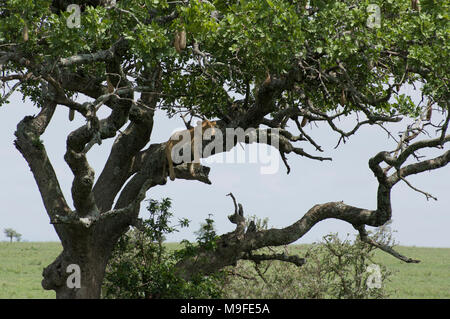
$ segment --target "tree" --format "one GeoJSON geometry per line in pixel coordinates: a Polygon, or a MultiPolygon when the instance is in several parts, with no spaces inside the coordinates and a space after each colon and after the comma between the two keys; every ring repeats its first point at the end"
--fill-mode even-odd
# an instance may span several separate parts
{"type": "Polygon", "coordinates": [[[236,210],[229,220],[237,226],[235,231],[219,236],[216,247],[199,253],[197,264],[188,258],[176,266],[185,279],[197,273],[211,273],[240,259],[282,259],[301,265],[304,260],[298,256],[258,255],[250,253],[262,247],[288,244],[300,238],[317,223],[328,218],[340,219],[353,225],[361,239],[407,262],[415,261],[368,237],[365,226],[382,226],[392,218],[391,191],[401,181],[430,198],[434,197],[409,183],[406,177],[446,166],[450,160],[450,151],[444,149],[448,142],[449,105],[448,74],[449,64],[448,1],[421,1],[420,12],[411,7],[410,1],[309,1],[270,0],[264,1],[144,1],[66,0],[22,1],[1,1],[0,50],[1,81],[5,90],[1,100],[4,105],[15,90],[33,101],[40,109],[38,115],[25,117],[17,126],[15,145],[29,165],[51,221],[63,244],[63,252],[44,271],[43,288],[55,290],[58,298],[99,298],[106,265],[116,242],[129,226],[137,224],[140,204],[149,188],[167,183],[169,162],[174,161],[174,178],[198,181],[209,184],[209,168],[198,164],[198,158],[229,151],[238,143],[268,144],[277,148],[289,174],[286,154],[293,153],[313,160],[328,161],[332,159],[307,152],[295,144],[302,141],[323,153],[321,146],[303,127],[308,123],[321,123],[340,136],[338,144],[345,142],[362,127],[395,123],[408,118],[411,124],[402,129],[397,148],[391,151],[375,151],[368,164],[379,184],[376,209],[354,207],[339,201],[315,205],[297,222],[286,228],[247,232],[243,207],[233,198],[236,210]],[[73,173],[72,195],[74,209],[70,207],[59,186],[58,179],[40,138],[50,123],[56,107],[68,109],[69,117],[82,116],[87,123],[68,135],[64,159],[73,173]],[[155,109],[165,110],[169,116],[182,115],[187,127],[181,143],[154,143],[151,138],[155,109]],[[93,145],[109,138],[116,138],[105,165],[96,182],[86,155],[93,145]],[[65,284],[69,274],[63,271],[72,263],[81,266],[82,288],[72,289],[65,284]],[[189,126],[193,118],[202,119],[214,141],[194,138],[199,131],[189,126]],[[399,91],[408,84],[418,86],[423,100],[414,104],[411,97],[399,91]],[[340,127],[338,121],[348,115],[355,115],[354,128],[347,131],[340,127]],[[438,157],[424,157],[416,152],[430,149],[441,151],[438,157]],[[99,108],[112,111],[106,118],[98,118],[99,108]],[[80,103],[77,95],[87,96],[88,102],[80,103]],[[176,152],[166,156],[173,145],[176,152]],[[179,161],[181,145],[184,159],[179,161]]]}
{"type": "Polygon", "coordinates": [[[15,237],[15,238],[18,243],[21,239],[22,235],[20,233],[16,233],[14,237],[15,237]]]}
{"type": "Polygon", "coordinates": [[[22,235],[14,230],[15,229],[9,228],[5,228],[4,231],[5,236],[9,238],[11,243],[14,237],[17,240],[15,241],[20,241],[22,235]]]}

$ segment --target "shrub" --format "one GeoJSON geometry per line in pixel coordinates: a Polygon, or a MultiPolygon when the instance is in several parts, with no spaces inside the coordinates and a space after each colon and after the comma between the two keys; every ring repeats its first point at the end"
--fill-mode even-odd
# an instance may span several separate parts
{"type": "Polygon", "coordinates": [[[170,220],[173,215],[169,210],[171,206],[170,199],[164,199],[160,202],[151,199],[147,208],[150,214],[149,218],[144,220],[140,229],[133,228],[121,237],[115,249],[107,267],[102,292],[104,298],[122,298],[126,299],[157,298],[220,298],[222,293],[219,274],[207,277],[199,276],[190,281],[186,281],[176,275],[174,266],[186,253],[184,248],[169,250],[164,243],[165,235],[178,231],[177,227],[185,227],[189,225],[189,221],[183,218],[177,226],[170,226],[170,220]]]}
{"type": "MultiPolygon", "coordinates": [[[[391,273],[383,265],[376,265],[373,260],[375,248],[361,241],[357,238],[352,242],[348,239],[340,240],[336,234],[331,234],[324,237],[322,242],[306,246],[284,247],[286,254],[303,253],[307,263],[300,267],[290,263],[275,261],[268,261],[257,263],[246,261],[240,261],[236,267],[227,269],[229,275],[224,289],[226,298],[308,298],[313,299],[320,298],[347,298],[351,299],[384,298],[388,297],[388,292],[384,285],[391,273]],[[369,288],[368,283],[374,278],[378,279],[382,286],[369,288]]],[[[382,235],[387,229],[380,229],[381,233],[375,234],[375,238],[391,239],[390,235],[382,235]]],[[[264,250],[265,254],[269,250],[279,252],[280,248],[276,249],[272,248],[264,250]]]]}

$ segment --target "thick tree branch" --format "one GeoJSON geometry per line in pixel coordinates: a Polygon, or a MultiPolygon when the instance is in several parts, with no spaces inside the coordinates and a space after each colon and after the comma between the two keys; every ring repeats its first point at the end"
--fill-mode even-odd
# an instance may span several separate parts
{"type": "Polygon", "coordinates": [[[255,263],[259,263],[263,261],[277,260],[280,261],[292,263],[298,266],[302,266],[306,263],[305,259],[298,256],[292,255],[288,255],[284,253],[276,254],[253,254],[249,253],[249,254],[243,256],[241,259],[254,261],[255,263]]]}
{"type": "Polygon", "coordinates": [[[28,164],[32,172],[38,187],[47,212],[51,219],[56,215],[61,215],[66,216],[72,212],[68,205],[61,190],[57,177],[52,166],[40,137],[44,132],[54,113],[56,105],[51,99],[47,99],[44,104],[40,113],[36,117],[26,116],[18,125],[15,133],[16,139],[14,143],[16,147],[24,157],[28,164]]]}
{"type": "MultiPolygon", "coordinates": [[[[128,178],[137,171],[136,162],[135,158],[139,151],[148,143],[153,127],[153,122],[154,110],[159,99],[158,95],[143,92],[140,101],[147,109],[140,108],[135,104],[130,110],[130,118],[131,122],[124,132],[117,137],[111,150],[110,154],[103,170],[93,190],[100,211],[106,211],[112,207],[114,199],[128,178]]],[[[146,72],[146,78],[141,84],[149,86],[152,91],[159,90],[160,82],[160,69],[156,68],[152,73],[146,72]]]]}

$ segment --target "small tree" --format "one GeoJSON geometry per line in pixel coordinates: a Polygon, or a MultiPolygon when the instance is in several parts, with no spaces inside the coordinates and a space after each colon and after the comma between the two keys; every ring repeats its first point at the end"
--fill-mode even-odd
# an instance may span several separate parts
{"type": "Polygon", "coordinates": [[[15,229],[9,228],[5,228],[4,231],[5,236],[9,238],[11,243],[14,237],[15,239],[16,237],[16,241],[20,241],[22,235],[14,230],[15,229]]]}
{"type": "Polygon", "coordinates": [[[21,234],[16,232],[15,236],[14,236],[17,242],[20,242],[22,234],[21,236],[21,234]]]}
{"type": "MultiPolygon", "coordinates": [[[[299,266],[294,263],[283,262],[276,260],[262,260],[252,263],[245,261],[239,261],[235,267],[228,267],[227,271],[229,275],[224,288],[224,298],[273,298],[316,299],[373,299],[388,298],[391,291],[387,289],[386,285],[392,273],[383,265],[377,264],[374,260],[375,247],[357,238],[352,242],[348,239],[340,240],[336,233],[324,236],[322,241],[305,247],[285,247],[283,253],[273,247],[265,248],[263,252],[275,252],[284,255],[295,253],[304,255],[307,261],[304,265],[299,266]]],[[[390,229],[382,228],[375,233],[374,237],[381,239],[387,244],[393,245],[390,229]]]]}
{"type": "Polygon", "coordinates": [[[212,218],[206,219],[206,226],[202,226],[199,233],[204,234],[197,237],[198,241],[196,245],[185,242],[187,248],[173,249],[168,249],[164,243],[166,235],[178,231],[178,227],[188,227],[189,221],[182,218],[177,226],[171,226],[170,220],[174,215],[170,212],[171,202],[167,197],[161,201],[151,200],[147,208],[150,214],[149,218],[145,219],[137,228],[133,228],[122,236],[113,251],[113,255],[108,264],[102,289],[104,298],[147,299],[174,298],[220,298],[221,292],[220,278],[214,274],[209,276],[198,276],[185,280],[176,273],[175,266],[178,261],[188,255],[195,254],[197,246],[210,245],[208,238],[215,239],[212,235],[214,227],[212,218]]]}

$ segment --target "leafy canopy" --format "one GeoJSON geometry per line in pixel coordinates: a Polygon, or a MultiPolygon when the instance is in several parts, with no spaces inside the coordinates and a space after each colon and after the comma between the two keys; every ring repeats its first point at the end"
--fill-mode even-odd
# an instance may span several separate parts
{"type": "MultiPolygon", "coordinates": [[[[395,94],[395,99],[383,99],[387,93],[405,83],[424,82],[423,93],[436,102],[446,97],[449,65],[449,1],[423,0],[421,13],[410,10],[410,0],[330,1],[318,0],[304,1],[272,0],[210,1],[120,0],[114,8],[82,6],[81,28],[68,28],[67,21],[72,13],[52,9],[52,0],[7,0],[1,9],[0,46],[17,45],[23,57],[37,64],[42,63],[43,73],[58,59],[84,53],[91,53],[110,48],[123,36],[128,40],[129,49],[122,64],[127,67],[127,76],[137,80],[146,66],[163,65],[163,86],[160,105],[171,112],[177,107],[208,116],[214,116],[240,94],[244,95],[249,86],[254,87],[263,80],[268,72],[274,75],[286,74],[303,56],[315,59],[321,70],[333,71],[343,64],[349,78],[342,78],[323,89],[318,89],[319,78],[305,78],[299,85],[312,101],[324,110],[332,110],[338,107],[343,82],[352,83],[353,89],[380,103],[372,103],[373,111],[419,115],[408,95],[395,94]],[[185,28],[187,35],[188,50],[178,55],[173,46],[175,31],[185,28]],[[368,27],[367,22],[370,17],[368,5],[379,5],[381,16],[381,27],[368,27]],[[206,56],[207,64],[195,59],[189,52],[195,43],[206,56]],[[177,18],[164,23],[151,17],[171,14],[176,9],[177,18]],[[22,32],[26,24],[29,30],[29,40],[24,42],[22,32]],[[407,68],[416,73],[404,73],[407,68]]],[[[24,96],[39,104],[38,81],[34,78],[26,81],[20,89],[24,96]]],[[[69,66],[106,79],[104,62],[69,66]]],[[[2,69],[12,73],[27,70],[22,64],[10,60],[2,69]]],[[[280,98],[300,99],[296,90],[280,98]]],[[[344,107],[350,111],[355,107],[350,101],[344,107]]]]}

